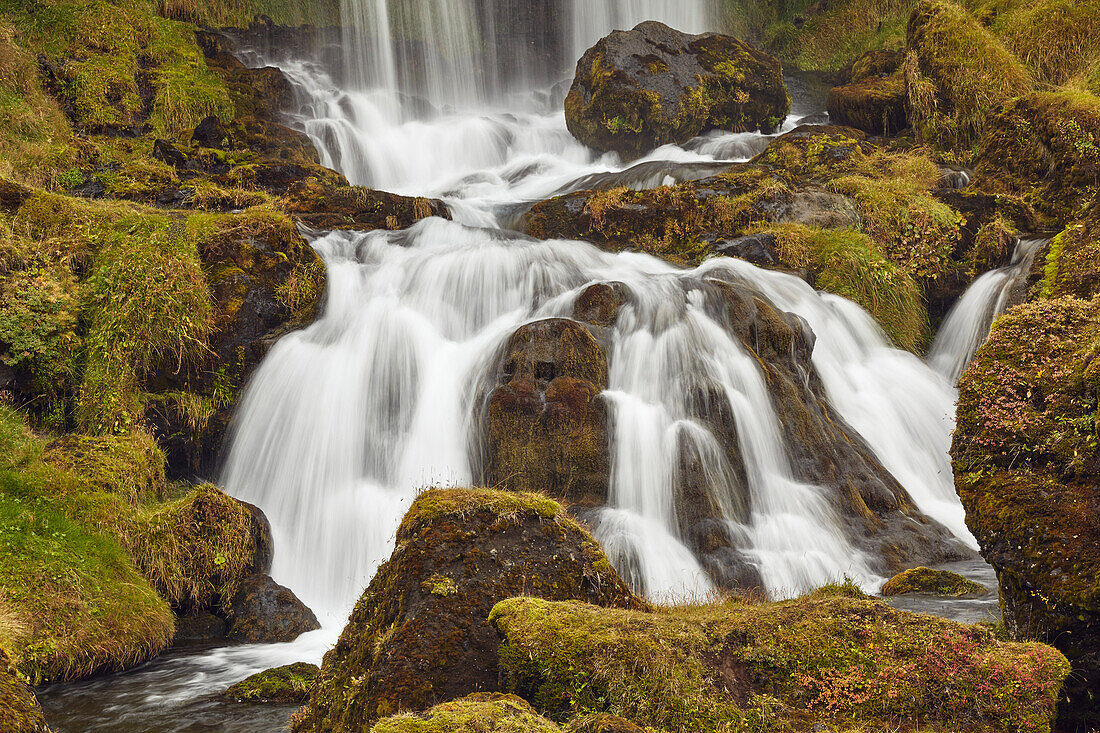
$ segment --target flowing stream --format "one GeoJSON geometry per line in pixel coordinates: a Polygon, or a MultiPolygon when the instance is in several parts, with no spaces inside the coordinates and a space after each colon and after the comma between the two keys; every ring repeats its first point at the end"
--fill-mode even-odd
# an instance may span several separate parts
{"type": "MultiPolygon", "coordinates": [[[[702,294],[709,281],[747,284],[781,311],[797,314],[817,337],[812,362],[832,405],[927,514],[974,548],[954,489],[948,451],[954,420],[953,371],[935,371],[910,353],[895,350],[871,318],[851,301],[815,291],[799,278],[720,257],[687,271],[638,253],[610,254],[581,242],[532,240],[506,228],[533,202],[570,190],[617,185],[643,188],[711,175],[725,162],[749,159],[769,141],[759,134],[711,134],[681,146],[666,146],[627,167],[613,154],[597,156],[569,136],[561,109],[562,81],[586,46],[612,29],[655,18],[685,30],[704,30],[714,22],[706,0],[560,0],[540,15],[518,0],[344,0],[346,66],[338,77],[305,54],[272,58],[244,54],[247,63],[280,65],[295,85],[300,104],[290,118],[313,138],[325,164],[343,171],[353,183],[445,200],[455,220],[428,219],[404,231],[309,233],[329,272],[324,314],[313,326],[281,339],[257,370],[238,410],[222,480],[232,495],[260,505],[272,523],[276,550],[272,575],[314,609],[325,627],[289,643],[171,654],[126,674],[44,690],[41,697],[56,730],[269,730],[285,721],[286,711],[243,718],[210,696],[250,673],[293,661],[319,661],[379,563],[390,555],[398,520],[425,486],[470,485],[481,478],[476,402],[489,386],[492,358],[515,328],[534,320],[571,314],[575,297],[591,282],[621,282],[632,295],[611,332],[609,404],[612,461],[609,503],[595,518],[595,534],[638,590],[658,600],[706,595],[713,582],[679,535],[672,489],[683,450],[697,456],[742,560],[751,564],[774,597],[799,593],[847,575],[873,592],[882,581],[875,561],[853,546],[820,487],[794,478],[776,411],[757,360],[714,318],[702,294]],[[687,384],[701,380],[720,385],[734,419],[748,487],[739,487],[716,436],[689,413],[687,384]]],[[[939,345],[944,359],[965,364],[975,347],[971,337],[939,345]]],[[[795,103],[784,129],[821,108],[820,99],[802,98],[792,80],[795,103]]]]}

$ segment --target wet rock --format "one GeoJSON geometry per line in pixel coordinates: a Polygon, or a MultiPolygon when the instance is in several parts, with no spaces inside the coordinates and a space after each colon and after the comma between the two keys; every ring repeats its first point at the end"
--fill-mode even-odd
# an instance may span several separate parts
{"type": "MultiPolygon", "coordinates": [[[[486,445],[485,480],[487,484],[522,491],[539,491],[585,505],[605,504],[609,482],[610,458],[606,405],[599,393],[608,385],[607,359],[598,341],[583,325],[568,319],[555,318],[530,323],[517,330],[507,342],[496,366],[497,386],[488,394],[484,420],[486,445]]],[[[602,303],[607,308],[615,301],[613,296],[602,303]]],[[[607,295],[614,296],[615,290],[609,285],[607,295]]]]}
{"type": "Polygon", "coordinates": [[[256,573],[246,578],[238,586],[236,592],[226,605],[228,636],[232,639],[249,643],[272,643],[292,641],[303,633],[318,629],[320,625],[312,611],[301,602],[290,589],[278,584],[269,575],[256,573]]]}
{"type": "Polygon", "coordinates": [[[515,695],[489,692],[472,694],[460,699],[440,704],[423,713],[391,716],[379,721],[370,729],[372,733],[437,733],[443,731],[450,733],[559,733],[561,729],[553,722],[539,715],[527,701],[515,695]]]}
{"type": "Polygon", "coordinates": [[[32,689],[20,680],[6,653],[0,649],[0,729],[8,733],[50,733],[41,708],[36,699],[32,689]]]}
{"type": "Polygon", "coordinates": [[[180,148],[168,141],[159,138],[154,141],[152,152],[153,159],[159,160],[173,167],[181,170],[187,168],[187,156],[180,148]]]}
{"type": "Polygon", "coordinates": [[[194,129],[191,139],[191,143],[210,148],[217,148],[221,147],[228,137],[228,133],[226,132],[218,118],[214,116],[208,116],[201,121],[194,129]]]}
{"type": "Polygon", "coordinates": [[[620,310],[628,296],[628,291],[625,285],[619,282],[596,283],[586,288],[578,297],[574,305],[573,318],[579,321],[602,327],[612,326],[617,319],[620,310]]]}
{"type": "Polygon", "coordinates": [[[617,607],[642,607],[611,568],[599,545],[553,501],[539,495],[472,489],[432,490],[419,495],[397,531],[397,547],[359,600],[336,647],[326,655],[308,707],[295,716],[294,731],[359,730],[397,711],[416,711],[478,691],[498,691],[497,650],[500,640],[486,620],[495,602],[516,595],[579,600],[598,605],[617,607]]]}
{"type": "Polygon", "coordinates": [[[231,686],[223,693],[223,697],[239,702],[262,703],[304,703],[308,701],[310,690],[320,672],[316,665],[302,662],[297,662],[292,664],[266,670],[253,675],[231,686]]]}
{"type": "Polygon", "coordinates": [[[284,211],[310,226],[323,229],[396,229],[407,228],[421,219],[435,216],[450,220],[450,212],[441,200],[418,197],[408,197],[360,187],[338,185],[315,178],[310,178],[294,184],[280,203],[284,211]]]}
{"type": "Polygon", "coordinates": [[[654,21],[646,21],[630,31],[615,31],[590,48],[578,62],[576,76],[565,102],[567,124],[571,133],[580,141],[600,151],[616,151],[628,158],[636,158],[661,145],[686,142],[709,128],[731,131],[774,130],[784,120],[790,105],[780,64],[776,59],[735,38],[714,33],[691,36],[654,21]]]}
{"type": "Polygon", "coordinates": [[[956,573],[924,567],[919,567],[906,570],[894,576],[883,585],[881,592],[883,596],[891,596],[916,593],[948,597],[987,593],[988,589],[956,573]]]}
{"type": "Polygon", "coordinates": [[[762,266],[773,265],[777,262],[775,249],[776,243],[775,234],[763,233],[734,238],[730,240],[717,242],[714,247],[717,252],[725,256],[736,257],[762,266]]]}

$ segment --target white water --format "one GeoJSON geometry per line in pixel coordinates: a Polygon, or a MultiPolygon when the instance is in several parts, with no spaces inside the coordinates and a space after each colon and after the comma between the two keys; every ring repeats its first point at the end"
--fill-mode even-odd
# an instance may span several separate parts
{"type": "Polygon", "coordinates": [[[941,327],[929,351],[927,361],[933,369],[955,384],[979,347],[983,344],[988,336],[993,320],[1004,311],[1013,287],[1027,276],[1036,252],[1048,239],[1022,239],[1016,243],[1010,264],[984,274],[973,283],[953,307],[941,327]]]}

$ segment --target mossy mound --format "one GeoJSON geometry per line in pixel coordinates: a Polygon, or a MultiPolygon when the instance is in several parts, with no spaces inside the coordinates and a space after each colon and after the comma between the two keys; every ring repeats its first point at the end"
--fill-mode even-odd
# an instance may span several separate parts
{"type": "Polygon", "coordinates": [[[605,713],[597,713],[588,715],[583,715],[573,719],[565,727],[566,733],[645,733],[644,729],[623,718],[605,713]]]}
{"type": "Polygon", "coordinates": [[[690,606],[647,612],[595,608],[579,603],[516,597],[495,605],[489,620],[505,639],[500,651],[501,680],[551,719],[560,720],[592,712],[608,712],[656,729],[706,731],[758,729],[803,730],[820,719],[870,726],[886,726],[919,718],[925,729],[948,731],[1049,731],[1059,689],[1070,669],[1061,653],[1045,645],[997,642],[987,627],[963,625],[930,617],[899,612],[849,586],[833,586],[796,600],[766,604],[734,600],[710,606],[690,606]]]}
{"type": "Polygon", "coordinates": [[[988,191],[1019,196],[1048,218],[1063,225],[1078,217],[1100,189],[1100,97],[1086,93],[1061,91],[1031,93],[1007,104],[991,117],[982,138],[974,185],[988,191]]]}
{"type": "Polygon", "coordinates": [[[571,320],[558,318],[526,324],[509,337],[496,367],[498,386],[488,395],[485,410],[488,464],[485,468],[485,484],[516,491],[542,491],[571,502],[592,506],[606,503],[610,471],[610,458],[606,405],[598,395],[608,386],[607,356],[594,336],[583,325],[571,320]]]}
{"type": "Polygon", "coordinates": [[[1100,348],[1100,320],[1096,301],[1062,297],[1018,305],[1000,318],[960,381],[957,426],[952,447],[957,489],[967,511],[967,518],[986,558],[997,570],[1005,625],[1015,638],[1038,638],[1059,647],[1074,665],[1074,674],[1066,684],[1067,703],[1060,709],[1066,718],[1098,723],[1092,698],[1100,673],[1100,647],[1095,630],[1100,614],[1100,530],[1095,519],[1100,458],[1094,422],[1095,403],[1100,392],[1095,358],[1100,348]]]}
{"type": "Polygon", "coordinates": [[[1088,72],[1096,59],[1100,58],[1100,2],[1093,0],[968,0],[967,4],[978,19],[989,27],[1003,42],[1032,72],[1038,81],[1049,84],[1061,85],[1088,72]]]}
{"type": "Polygon", "coordinates": [[[922,567],[907,570],[893,577],[884,584],[881,590],[882,596],[890,596],[916,593],[950,597],[974,594],[982,594],[989,591],[985,587],[953,572],[922,567]]]}
{"type": "Polygon", "coordinates": [[[826,100],[826,108],[832,121],[839,125],[849,126],[874,135],[893,135],[907,127],[907,91],[904,77],[900,69],[904,57],[900,52],[876,51],[869,52],[847,64],[837,75],[841,81],[840,85],[831,89],[826,100]]]}
{"type": "Polygon", "coordinates": [[[223,693],[224,697],[239,702],[272,703],[304,703],[308,701],[310,690],[320,671],[316,665],[300,662],[266,670],[253,675],[231,686],[223,693]]]}
{"type": "Polygon", "coordinates": [[[921,0],[914,8],[907,27],[905,72],[909,102],[909,120],[922,140],[949,149],[965,152],[977,142],[990,116],[1008,101],[1029,91],[1031,87],[1031,77],[1015,57],[1005,49],[1001,42],[961,6],[949,0],[921,0]]]}
{"type": "Polygon", "coordinates": [[[371,733],[560,733],[560,728],[551,721],[541,716],[523,699],[514,695],[497,693],[476,693],[460,699],[440,704],[423,713],[412,713],[388,717],[379,721],[370,728],[371,733]]]}
{"type": "Polygon", "coordinates": [[[397,531],[397,546],[389,561],[382,565],[359,600],[335,648],[327,654],[308,706],[295,717],[295,731],[361,730],[378,719],[402,710],[425,710],[441,700],[454,699],[475,691],[494,691],[497,687],[496,650],[500,641],[485,621],[493,605],[504,598],[525,593],[556,599],[575,598],[611,606],[642,607],[618,577],[596,542],[554,502],[541,495],[474,489],[425,491],[413,504],[397,531]]]}
{"type": "Polygon", "coordinates": [[[439,200],[404,196],[354,186],[338,185],[312,177],[294,185],[280,204],[287,213],[311,226],[324,229],[394,229],[407,228],[421,219],[434,216],[450,219],[449,209],[439,200]]]}
{"type": "Polygon", "coordinates": [[[1044,265],[1043,278],[1037,287],[1037,295],[1044,297],[1068,296],[1087,300],[1100,292],[1100,194],[1093,202],[1082,219],[1068,226],[1051,240],[1044,265]]]}
{"type": "Polygon", "coordinates": [[[20,680],[6,653],[0,650],[0,729],[10,733],[50,733],[41,708],[38,704],[32,690],[20,680]]]}
{"type": "Polygon", "coordinates": [[[646,21],[630,31],[615,31],[587,50],[578,63],[575,78],[565,102],[566,119],[570,132],[580,141],[600,151],[616,151],[628,158],[636,158],[662,145],[685,142],[708,128],[731,131],[774,130],[781,124],[791,106],[778,60],[734,38],[711,33],[696,36],[685,34],[654,21],[646,21]]]}

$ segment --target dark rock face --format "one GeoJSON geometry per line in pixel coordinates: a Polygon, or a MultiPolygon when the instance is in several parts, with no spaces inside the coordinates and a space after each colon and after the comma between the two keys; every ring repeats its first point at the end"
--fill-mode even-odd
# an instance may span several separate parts
{"type": "Polygon", "coordinates": [[[706,129],[719,129],[732,131],[773,130],[782,122],[791,106],[778,60],[734,38],[717,34],[688,35],[651,20],[628,31],[615,31],[587,51],[579,61],[573,85],[564,103],[569,131],[582,142],[600,151],[616,151],[628,158],[636,158],[663,144],[685,142],[706,129]]]}
{"type": "Polygon", "coordinates": [[[19,679],[6,653],[0,650],[0,729],[8,733],[50,733],[42,711],[32,690],[19,679]]]}
{"type": "Polygon", "coordinates": [[[472,489],[428,490],[415,501],[397,532],[397,545],[391,558],[382,566],[358,602],[336,647],[326,655],[308,707],[295,716],[294,731],[362,730],[374,721],[401,710],[424,710],[437,703],[480,691],[490,692],[498,690],[497,653],[499,639],[486,620],[496,601],[521,594],[553,599],[571,598],[603,606],[637,608],[646,605],[633,597],[611,567],[598,544],[554,502],[540,495],[472,489]]]}
{"type": "MultiPolygon", "coordinates": [[[[1100,721],[1096,695],[1100,685],[1100,496],[1100,453],[1097,449],[1092,418],[1100,391],[1094,351],[1100,327],[1095,301],[1063,296],[1018,305],[997,320],[990,337],[960,380],[957,427],[952,446],[957,491],[967,511],[967,523],[978,540],[983,556],[997,570],[1004,623],[1012,638],[1045,641],[1062,651],[1073,666],[1058,713],[1066,726],[1095,727],[1100,721]]],[[[1061,267],[1074,267],[1078,253],[1089,263],[1094,244],[1079,253],[1067,243],[1056,260],[1061,267]]],[[[1070,286],[1055,279],[1054,296],[1061,296],[1060,286],[1070,286]]]]}
{"type": "MultiPolygon", "coordinates": [[[[489,394],[485,417],[487,444],[485,484],[523,491],[539,491],[585,505],[601,505],[606,502],[610,463],[606,405],[599,395],[608,385],[607,359],[600,344],[584,326],[572,320],[556,318],[527,324],[515,332],[505,346],[496,369],[499,385],[489,394]]],[[[595,318],[612,318],[613,296],[599,304],[592,298],[585,302],[595,318]]]]}
{"type": "Polygon", "coordinates": [[[309,691],[320,671],[316,665],[300,662],[267,670],[253,675],[231,686],[223,693],[223,697],[238,702],[261,703],[306,703],[309,698],[309,691]]]}
{"type": "Polygon", "coordinates": [[[307,607],[287,588],[276,583],[270,576],[257,573],[246,578],[240,583],[235,594],[226,606],[229,635],[232,639],[252,643],[271,643],[292,641],[302,633],[318,629],[320,625],[312,611],[307,607]]]}
{"type": "Polygon", "coordinates": [[[193,611],[177,618],[174,643],[193,641],[204,641],[222,639],[226,636],[227,630],[225,620],[207,611],[193,611]]]}
{"type": "Polygon", "coordinates": [[[195,144],[210,148],[219,148],[228,137],[228,136],[217,117],[209,116],[202,120],[195,128],[190,141],[195,144]]]}

